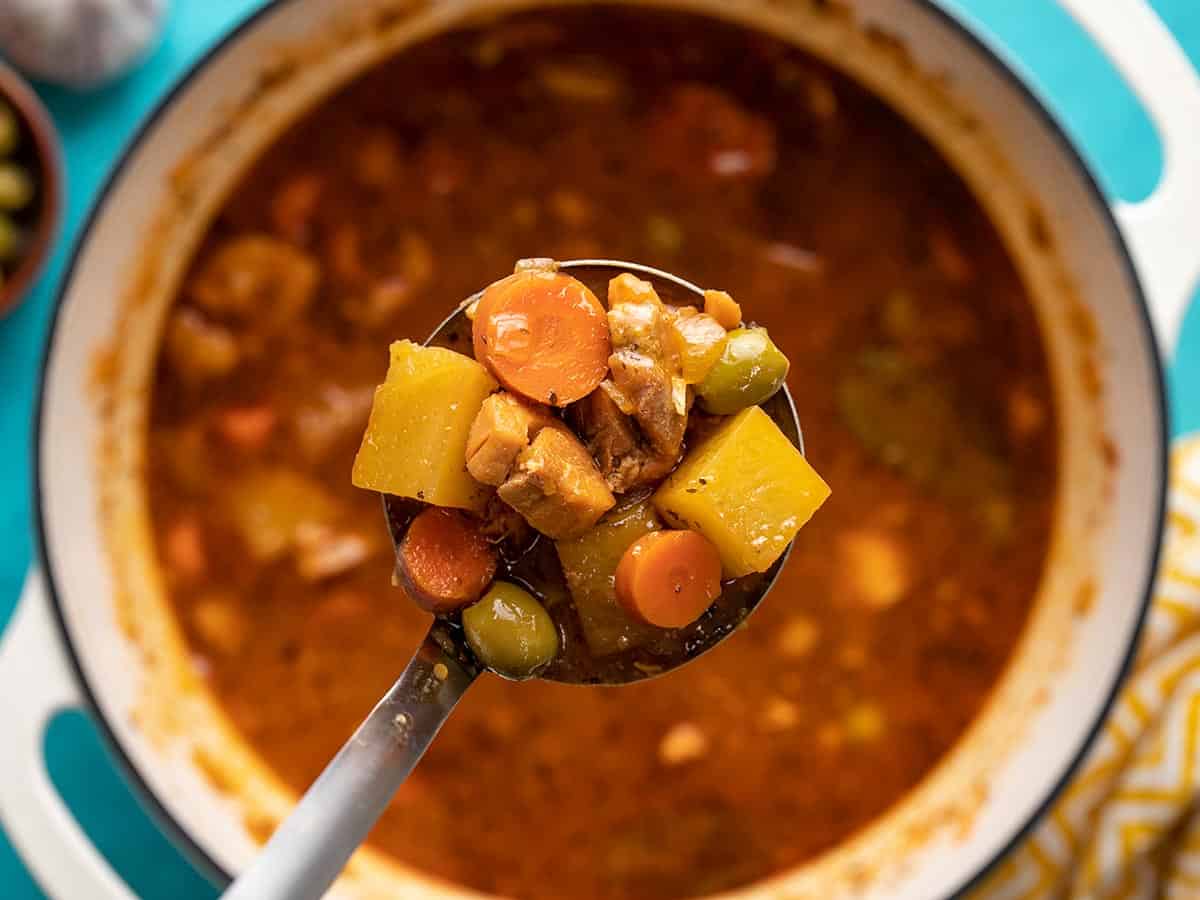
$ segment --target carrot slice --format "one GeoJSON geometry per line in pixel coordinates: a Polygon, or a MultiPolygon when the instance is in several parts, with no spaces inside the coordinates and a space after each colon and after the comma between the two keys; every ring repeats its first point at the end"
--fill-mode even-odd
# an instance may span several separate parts
{"type": "Polygon", "coordinates": [[[420,607],[435,613],[446,613],[462,607],[476,600],[493,580],[497,565],[496,550],[483,534],[479,523],[457,510],[431,507],[418,514],[410,524],[400,544],[398,552],[398,570],[403,584],[410,596],[420,607]]]}
{"type": "Polygon", "coordinates": [[[592,292],[577,279],[556,272],[532,270],[518,272],[487,287],[476,309],[473,328],[474,354],[508,389],[538,402],[563,407],[590,394],[606,376],[611,349],[606,311],[592,292]]]}
{"type": "Polygon", "coordinates": [[[700,533],[688,530],[651,532],[636,540],[624,553],[617,566],[615,584],[618,600],[631,617],[644,623],[664,628],[680,628],[697,620],[721,593],[721,562],[716,548],[700,533]]]}
{"type": "Polygon", "coordinates": [[[252,452],[261,449],[268,440],[278,421],[278,417],[274,409],[266,405],[229,408],[218,415],[217,426],[223,438],[236,449],[252,452]]]}

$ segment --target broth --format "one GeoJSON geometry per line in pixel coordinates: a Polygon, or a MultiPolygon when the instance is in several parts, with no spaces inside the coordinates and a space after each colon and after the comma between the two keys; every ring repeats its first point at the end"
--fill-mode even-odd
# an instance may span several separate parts
{"type": "Polygon", "coordinates": [[[1029,300],[996,232],[956,174],[924,139],[865,90],[787,44],[735,26],[679,13],[590,8],[519,15],[433,37],[362,77],[309,114],[262,157],[214,222],[171,315],[151,405],[149,490],[160,555],[197,667],[244,736],[290,786],[303,791],[406,664],[429,620],[388,584],[393,563],[377,496],[351,489],[348,471],[393,338],[423,339],[455,304],[527,256],[630,258],[733,293],[787,353],[808,455],[835,493],[802,533],[774,591],[742,632],[670,677],[612,690],[480,679],[373,832],[374,845],[424,872],[483,891],[525,898],[681,898],[738,887],[814,858],[884,813],[931,770],[975,717],[1017,642],[1043,571],[1055,493],[1056,426],[1046,362],[1029,300]]]}

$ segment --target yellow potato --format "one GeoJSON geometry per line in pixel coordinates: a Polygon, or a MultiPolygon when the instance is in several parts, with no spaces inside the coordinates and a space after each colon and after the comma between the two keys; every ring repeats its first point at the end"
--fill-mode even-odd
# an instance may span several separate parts
{"type": "Polygon", "coordinates": [[[704,312],[712,317],[727,330],[733,330],[741,324],[742,316],[740,305],[726,292],[717,290],[705,290],[704,295],[704,312]]]}
{"type": "Polygon", "coordinates": [[[717,547],[726,577],[737,577],[767,570],[831,493],[827,485],[762,409],[755,405],[727,419],[705,442],[689,452],[679,467],[654,494],[654,504],[664,519],[675,527],[697,529],[717,547]]]}
{"type": "Polygon", "coordinates": [[[487,499],[488,489],[476,482],[466,470],[466,449],[469,430],[485,398],[499,386],[482,365],[467,356],[442,348],[426,348],[406,340],[391,344],[391,363],[386,380],[376,391],[367,429],[354,463],[352,479],[356,487],[419,500],[435,505],[481,511],[487,499]]]}
{"type": "Polygon", "coordinates": [[[617,600],[614,579],[617,566],[624,552],[640,537],[662,527],[651,503],[646,499],[615,507],[599,523],[579,537],[557,541],[555,546],[589,649],[598,657],[645,644],[661,631],[634,621],[624,611],[617,600]]]}
{"type": "Polygon", "coordinates": [[[671,326],[681,361],[682,377],[687,384],[694,385],[704,381],[709,372],[721,357],[727,341],[727,332],[715,319],[703,312],[689,316],[680,316],[673,321],[671,326]]]}
{"type": "Polygon", "coordinates": [[[227,515],[254,558],[261,561],[275,560],[294,548],[305,529],[327,528],[339,515],[338,505],[318,481],[286,468],[254,469],[239,479],[229,482],[225,502],[227,515]]]}

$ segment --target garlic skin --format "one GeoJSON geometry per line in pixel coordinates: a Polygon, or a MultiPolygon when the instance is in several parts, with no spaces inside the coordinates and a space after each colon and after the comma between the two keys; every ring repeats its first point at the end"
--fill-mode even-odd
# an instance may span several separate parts
{"type": "Polygon", "coordinates": [[[0,0],[0,52],[16,66],[34,77],[79,89],[96,87],[118,75],[150,49],[160,34],[166,18],[168,0],[0,0]]]}

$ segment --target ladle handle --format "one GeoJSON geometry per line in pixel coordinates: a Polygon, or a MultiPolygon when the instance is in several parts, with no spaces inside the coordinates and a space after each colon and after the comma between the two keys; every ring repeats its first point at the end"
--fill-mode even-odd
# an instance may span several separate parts
{"type": "Polygon", "coordinates": [[[386,808],[394,794],[413,769],[475,676],[442,650],[432,630],[397,681],[319,776],[251,865],[224,893],[225,900],[314,900],[325,893],[386,808]]]}

